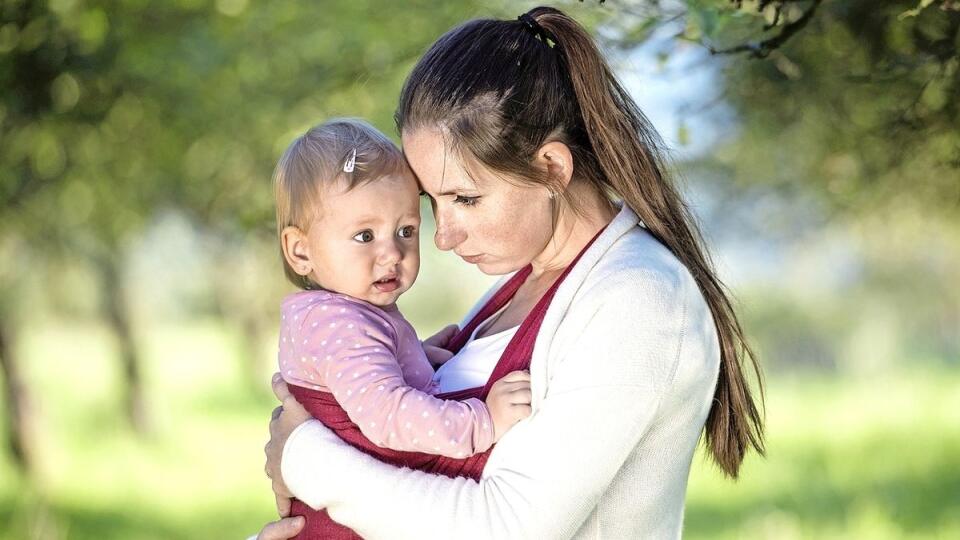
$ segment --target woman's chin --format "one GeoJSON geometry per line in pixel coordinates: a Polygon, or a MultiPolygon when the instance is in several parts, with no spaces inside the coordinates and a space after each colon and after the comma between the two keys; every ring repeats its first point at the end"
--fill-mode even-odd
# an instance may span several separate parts
{"type": "Polygon", "coordinates": [[[483,273],[487,275],[495,276],[504,275],[519,270],[511,265],[502,263],[493,263],[484,261],[482,262],[476,263],[476,267],[483,273]]]}

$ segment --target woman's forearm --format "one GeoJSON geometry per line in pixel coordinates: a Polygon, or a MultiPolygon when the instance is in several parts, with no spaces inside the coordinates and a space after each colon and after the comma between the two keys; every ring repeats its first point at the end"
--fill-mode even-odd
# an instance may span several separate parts
{"type": "Polygon", "coordinates": [[[326,507],[331,517],[370,539],[441,538],[559,538],[572,536],[587,517],[652,420],[657,404],[641,397],[650,390],[633,386],[598,386],[547,399],[538,413],[514,426],[497,445],[480,482],[461,478],[454,479],[385,464],[347,445],[320,423],[313,420],[299,427],[287,441],[282,460],[283,477],[291,492],[315,508],[326,507]],[[584,401],[600,405],[584,411],[584,401]],[[598,412],[605,421],[596,422],[598,412]]]}
{"type": "Polygon", "coordinates": [[[282,463],[283,478],[293,494],[313,507],[326,507],[331,517],[370,539],[441,538],[565,538],[574,536],[660,412],[661,400],[673,380],[683,337],[694,332],[685,332],[684,299],[658,290],[643,291],[645,302],[629,298],[606,302],[566,350],[551,379],[549,392],[533,415],[512,427],[496,445],[480,482],[460,478],[456,479],[393,467],[359,452],[315,420],[299,427],[286,443],[282,463]],[[610,327],[618,321],[631,321],[631,330],[610,340],[610,327]]]}
{"type": "MultiPolygon", "coordinates": [[[[456,501],[466,501],[480,494],[478,482],[463,478],[454,479],[387,465],[355,449],[341,440],[318,421],[309,421],[295,430],[284,449],[282,464],[283,474],[292,492],[313,508],[326,508],[333,519],[350,527],[367,539],[448,538],[457,536],[467,538],[484,532],[468,526],[461,517],[464,531],[455,531],[457,516],[465,507],[457,508],[456,501]]],[[[515,532],[504,531],[499,537],[509,538],[521,536],[515,532]]]]}

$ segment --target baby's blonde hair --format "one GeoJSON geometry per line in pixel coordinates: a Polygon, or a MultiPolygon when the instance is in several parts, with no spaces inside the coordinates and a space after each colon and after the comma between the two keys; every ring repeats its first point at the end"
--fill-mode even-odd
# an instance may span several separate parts
{"type": "MultiPolygon", "coordinates": [[[[403,154],[391,140],[365,121],[351,118],[337,118],[316,126],[294,140],[282,155],[273,173],[278,239],[285,227],[294,226],[307,233],[318,211],[322,185],[329,185],[341,179],[347,182],[348,190],[376,179],[405,172],[407,167],[403,154]],[[352,172],[345,172],[344,167],[353,155],[356,150],[355,164],[352,172]]],[[[288,281],[302,289],[315,289],[319,287],[309,277],[297,274],[284,257],[281,244],[281,258],[288,281]]]]}

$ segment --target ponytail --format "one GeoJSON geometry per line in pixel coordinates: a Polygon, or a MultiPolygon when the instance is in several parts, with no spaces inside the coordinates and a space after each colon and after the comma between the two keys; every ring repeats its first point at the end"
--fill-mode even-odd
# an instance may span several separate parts
{"type": "Polygon", "coordinates": [[[740,465],[747,450],[752,447],[762,454],[764,450],[762,419],[744,376],[743,364],[750,364],[762,390],[762,379],[758,362],[749,345],[723,285],[716,276],[688,207],[672,184],[663,177],[662,143],[649,122],[613,74],[593,40],[579,24],[558,10],[540,7],[529,13],[541,27],[554,36],[562,51],[586,131],[606,183],[636,212],[650,231],[688,268],[702,292],[713,315],[721,346],[721,362],[714,402],[708,417],[705,432],[707,445],[716,462],[728,476],[737,477],[740,465]]]}
{"type": "Polygon", "coordinates": [[[530,164],[537,149],[551,139],[569,145],[576,165],[575,180],[587,182],[601,193],[616,193],[642,219],[648,230],[688,268],[710,308],[720,343],[721,363],[715,394],[705,427],[705,441],[710,454],[725,474],[736,479],[745,453],[751,448],[764,454],[763,419],[750,390],[745,369],[750,369],[756,377],[762,404],[763,388],[759,364],[747,341],[725,288],[716,275],[690,210],[665,174],[663,144],[653,127],[615,77],[590,35],[575,21],[555,8],[537,7],[515,21],[478,20],[469,22],[443,35],[420,60],[404,86],[396,116],[400,132],[426,125],[442,126],[470,156],[491,169],[541,184],[550,182],[530,164]]]}

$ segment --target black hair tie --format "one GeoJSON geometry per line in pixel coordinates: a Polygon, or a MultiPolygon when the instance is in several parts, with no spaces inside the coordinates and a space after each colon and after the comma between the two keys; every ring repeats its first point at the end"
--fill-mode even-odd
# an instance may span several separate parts
{"type": "Polygon", "coordinates": [[[554,47],[556,40],[528,13],[524,13],[518,17],[518,20],[524,24],[525,29],[532,33],[537,38],[550,47],[554,47]]]}

